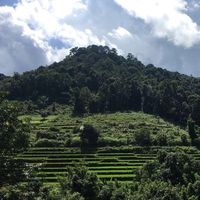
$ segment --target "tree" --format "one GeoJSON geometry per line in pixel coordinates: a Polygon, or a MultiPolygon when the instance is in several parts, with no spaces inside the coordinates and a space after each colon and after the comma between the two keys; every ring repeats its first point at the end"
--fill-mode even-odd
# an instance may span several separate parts
{"type": "Polygon", "coordinates": [[[73,111],[74,114],[77,115],[82,115],[88,111],[86,110],[84,101],[79,97],[78,96],[75,100],[73,111]]]}
{"type": "Polygon", "coordinates": [[[191,117],[189,117],[187,122],[188,128],[188,130],[190,137],[192,141],[197,137],[195,129],[195,122],[193,121],[191,117]]]}
{"type": "Polygon", "coordinates": [[[13,153],[15,153],[25,149],[29,146],[29,134],[30,128],[28,124],[23,122],[22,121],[18,119],[19,107],[16,103],[13,103],[6,101],[1,100],[0,105],[0,175],[1,179],[0,180],[0,186],[6,183],[14,184],[15,183],[25,178],[25,171],[26,167],[25,163],[19,160],[14,159],[13,157],[13,153]]]}
{"type": "Polygon", "coordinates": [[[200,95],[190,95],[188,98],[189,101],[192,108],[191,113],[191,117],[195,122],[196,124],[200,124],[200,95]]]}
{"type": "Polygon", "coordinates": [[[40,114],[42,118],[43,122],[48,116],[48,112],[46,111],[41,111],[40,114]]]}
{"type": "Polygon", "coordinates": [[[89,112],[89,105],[91,101],[92,97],[92,95],[90,91],[87,87],[84,87],[83,89],[82,87],[78,95],[76,96],[75,101],[73,112],[76,115],[82,115],[89,112]]]}
{"type": "Polygon", "coordinates": [[[81,132],[80,136],[81,140],[81,145],[83,148],[86,147],[96,147],[97,145],[98,140],[99,136],[99,131],[92,126],[93,125],[88,124],[84,124],[81,128],[81,132]]]}
{"type": "Polygon", "coordinates": [[[146,129],[142,128],[144,129],[141,129],[135,133],[135,141],[137,145],[144,146],[149,146],[151,143],[151,139],[150,132],[146,129]]]}
{"type": "Polygon", "coordinates": [[[138,176],[139,180],[147,180],[149,179],[153,181],[157,180],[166,182],[170,182],[172,185],[176,185],[180,184],[182,185],[186,185],[189,183],[194,183],[196,180],[197,175],[199,175],[199,169],[200,165],[199,162],[193,159],[185,153],[181,152],[172,153],[168,153],[164,151],[160,151],[157,156],[157,160],[154,161],[149,163],[146,163],[140,171],[138,176]]]}
{"type": "Polygon", "coordinates": [[[148,200],[146,199],[153,200],[184,200],[182,197],[182,192],[180,188],[179,187],[175,187],[171,184],[166,182],[160,181],[152,181],[148,180],[144,182],[140,182],[140,184],[138,184],[138,189],[134,194],[131,199],[138,200],[148,200]]]}
{"type": "Polygon", "coordinates": [[[28,123],[25,123],[18,119],[18,114],[20,110],[20,108],[19,104],[6,101],[2,101],[0,104],[0,153],[13,153],[27,148],[29,144],[29,137],[30,127],[28,123]]]}
{"type": "Polygon", "coordinates": [[[73,168],[68,168],[68,173],[66,178],[62,178],[60,182],[61,190],[61,191],[64,195],[63,196],[70,192],[73,193],[78,193],[87,200],[96,200],[100,189],[100,182],[98,178],[95,174],[88,172],[88,171],[85,167],[81,166],[73,168]]]}
{"type": "MultiPolygon", "coordinates": [[[[45,199],[49,199],[56,200],[60,198],[55,198],[50,195],[50,190],[47,190],[40,181],[33,180],[35,181],[30,181],[26,184],[16,185],[12,186],[12,185],[5,186],[0,189],[0,199],[3,200],[28,200],[45,199]]],[[[68,199],[73,200],[75,199],[70,199],[70,198],[68,199]]]]}
{"type": "MultiPolygon", "coordinates": [[[[104,46],[90,45],[92,46],[72,49],[69,56],[59,63],[54,63],[46,67],[42,66],[35,70],[21,74],[16,74],[12,77],[7,77],[0,75],[0,85],[1,91],[5,91],[9,92],[8,99],[17,100],[30,100],[40,108],[45,107],[54,102],[70,105],[74,105],[74,114],[78,114],[82,115],[91,112],[121,111],[134,110],[136,111],[141,110],[148,113],[157,114],[168,120],[173,121],[182,125],[186,126],[189,113],[197,125],[200,124],[200,79],[183,75],[176,72],[170,72],[164,69],[154,67],[151,63],[145,66],[130,53],[127,58],[117,55],[116,51],[104,46]],[[91,99],[90,91],[95,97],[91,99]],[[77,90],[80,91],[75,95],[77,90]]],[[[38,109],[31,105],[30,110],[38,109]]]]}

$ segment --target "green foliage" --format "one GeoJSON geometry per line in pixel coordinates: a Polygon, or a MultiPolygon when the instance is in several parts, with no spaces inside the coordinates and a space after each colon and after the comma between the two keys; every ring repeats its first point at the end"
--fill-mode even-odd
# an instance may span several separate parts
{"type": "Polygon", "coordinates": [[[188,97],[189,99],[189,101],[191,104],[192,109],[191,114],[192,119],[198,124],[200,124],[200,95],[198,94],[194,94],[196,95],[192,95],[188,97]]]}
{"type": "MultiPolygon", "coordinates": [[[[24,199],[81,200],[122,200],[129,199],[144,200],[148,199],[157,200],[198,200],[200,191],[199,163],[183,153],[172,153],[160,152],[156,161],[152,161],[155,157],[154,153],[161,147],[149,147],[153,145],[163,146],[180,145],[190,145],[190,137],[193,145],[199,146],[199,131],[195,124],[200,124],[200,106],[199,89],[200,83],[199,79],[174,73],[149,65],[145,66],[130,53],[126,58],[117,55],[116,49],[93,45],[86,48],[74,48],[66,58],[60,63],[55,63],[48,67],[41,67],[36,70],[20,75],[16,74],[12,77],[0,77],[0,89],[9,92],[8,98],[16,100],[27,100],[23,106],[27,112],[39,109],[44,112],[41,117],[36,116],[33,121],[35,131],[30,135],[33,141],[37,140],[34,147],[28,152],[18,155],[18,159],[14,159],[10,154],[23,150],[29,146],[28,133],[28,126],[18,118],[19,111],[15,105],[1,100],[0,111],[0,150],[1,156],[0,161],[0,186],[0,199],[24,199]],[[39,183],[32,183],[25,186],[5,186],[5,183],[15,184],[25,178],[25,168],[23,160],[31,163],[44,164],[35,178],[42,180],[56,182],[59,175],[64,177],[59,186],[52,186],[53,191],[46,189],[39,183]],[[114,113],[118,111],[141,111],[163,117],[179,124],[186,125],[189,115],[188,126],[189,137],[185,130],[173,125],[158,118],[140,113],[114,113]],[[136,170],[149,159],[150,163],[144,165],[136,177],[139,183],[121,184],[113,180],[132,181],[136,170]],[[83,154],[79,148],[70,148],[80,146],[85,147],[91,147],[102,146],[93,154],[83,154]],[[80,163],[82,158],[88,166],[90,171],[95,171],[97,175],[88,171],[82,166],[68,170],[64,167],[80,163]],[[73,107],[74,118],[60,114],[66,112],[63,106],[53,102],[61,103],[73,107]],[[76,127],[80,127],[80,123],[84,125],[79,137],[76,127]],[[104,180],[112,180],[113,183],[100,182],[98,177],[104,180]],[[47,113],[61,113],[57,116],[47,116],[47,113]],[[103,115],[89,115],[104,111],[103,115]],[[97,130],[102,130],[100,138],[97,130]],[[151,151],[152,155],[142,154],[151,151]],[[140,145],[140,147],[133,147],[133,145],[140,145]],[[105,114],[112,111],[114,114],[105,114]],[[79,119],[79,115],[84,117],[79,119]],[[139,155],[135,155],[136,151],[139,155]]],[[[162,147],[169,151],[176,148],[162,147]]],[[[197,160],[199,155],[194,155],[197,160]]]]}
{"type": "Polygon", "coordinates": [[[22,75],[16,74],[12,77],[6,77],[0,80],[0,87],[2,91],[9,92],[8,98],[18,100],[27,100],[27,106],[30,110],[35,109],[30,100],[40,109],[44,108],[55,102],[74,106],[74,114],[81,115],[87,113],[92,113],[109,111],[109,112],[133,110],[134,111],[143,111],[147,113],[155,114],[180,124],[186,125],[187,119],[190,114],[195,123],[200,124],[200,102],[200,93],[198,89],[200,85],[200,80],[192,77],[180,74],[176,72],[170,72],[164,69],[156,68],[151,64],[146,66],[130,54],[125,58],[116,54],[116,50],[108,48],[107,46],[100,46],[92,45],[85,48],[80,48],[72,49],[72,53],[59,63],[54,63],[47,67],[40,67],[36,70],[26,72],[22,75]]]}
{"type": "Polygon", "coordinates": [[[14,152],[15,153],[24,150],[29,146],[29,137],[30,127],[28,123],[22,122],[22,121],[18,119],[19,108],[17,104],[2,100],[0,103],[0,178],[0,186],[1,186],[7,183],[12,184],[14,184],[21,180],[23,180],[26,176],[25,177],[26,168],[26,164],[22,161],[16,160],[12,157],[14,152]]]}
{"type": "Polygon", "coordinates": [[[38,139],[36,143],[35,142],[35,147],[57,147],[62,146],[62,143],[56,139],[50,139],[45,138],[41,139],[38,139]]]}
{"type": "Polygon", "coordinates": [[[177,186],[177,187],[172,186],[171,184],[167,182],[157,181],[146,181],[148,182],[143,182],[138,185],[138,192],[135,192],[135,193],[132,198],[135,200],[174,200],[183,200],[182,197],[181,188],[177,186]]]}
{"type": "Polygon", "coordinates": [[[98,196],[98,200],[110,200],[112,196],[112,193],[114,189],[114,184],[112,184],[111,182],[107,184],[104,184],[100,191],[98,196]]]}
{"type": "Polygon", "coordinates": [[[95,174],[90,172],[82,165],[73,167],[67,168],[65,173],[60,178],[59,184],[45,187],[39,182],[30,182],[25,185],[7,186],[0,188],[0,197],[2,200],[19,199],[28,199],[33,200],[40,199],[63,200],[74,200],[78,199],[83,200],[133,200],[144,200],[148,199],[153,200],[198,200],[200,197],[200,182],[199,163],[190,158],[189,156],[181,152],[179,153],[168,153],[164,151],[160,151],[155,161],[145,165],[142,168],[139,172],[136,181],[127,183],[121,183],[116,181],[106,182],[107,181],[101,182],[95,174]]]}
{"type": "Polygon", "coordinates": [[[26,184],[22,185],[9,186],[5,186],[1,188],[0,189],[0,199],[3,200],[36,200],[40,199],[43,200],[49,199],[50,195],[48,194],[50,193],[47,188],[45,188],[41,182],[37,181],[31,181],[26,184]]]}
{"type": "Polygon", "coordinates": [[[183,145],[185,146],[189,146],[190,144],[189,140],[188,139],[186,134],[182,134],[184,135],[181,135],[181,140],[183,145]]]}
{"type": "Polygon", "coordinates": [[[50,126],[49,131],[56,133],[59,133],[61,131],[57,128],[55,127],[51,127],[50,126]]]}
{"type": "Polygon", "coordinates": [[[80,147],[81,139],[79,135],[80,133],[80,128],[82,124],[89,124],[91,125],[101,132],[100,136],[98,138],[98,146],[111,146],[134,145],[138,145],[135,140],[135,133],[139,137],[146,129],[150,136],[150,146],[163,146],[190,145],[191,140],[187,131],[164,120],[159,117],[139,112],[135,112],[119,113],[121,112],[106,114],[96,114],[88,115],[83,117],[77,116],[71,116],[71,111],[67,110],[65,114],[54,115],[50,115],[43,121],[40,115],[27,115],[19,117],[23,119],[29,118],[33,127],[33,130],[31,134],[31,139],[34,143],[38,139],[46,138],[49,139],[56,139],[60,141],[65,143],[65,146],[80,147]]]}
{"type": "Polygon", "coordinates": [[[78,192],[73,192],[67,191],[66,190],[64,195],[59,191],[61,190],[56,190],[55,192],[55,188],[52,192],[51,190],[48,198],[52,200],[85,200],[85,198],[81,196],[78,192]]]}
{"type": "Polygon", "coordinates": [[[79,193],[87,200],[95,200],[99,192],[100,188],[100,183],[96,175],[87,171],[87,169],[81,166],[82,167],[70,168],[68,170],[68,174],[66,178],[67,179],[62,179],[61,183],[61,192],[66,195],[66,191],[78,192],[79,193]]]}
{"type": "Polygon", "coordinates": [[[196,173],[199,174],[199,170],[200,164],[199,162],[192,159],[187,155],[186,154],[181,152],[179,153],[171,153],[167,154],[166,152],[161,151],[158,155],[157,161],[148,163],[144,165],[144,166],[140,171],[139,178],[142,179],[160,180],[161,181],[169,182],[174,185],[179,184],[183,184],[194,183],[196,179],[195,176],[196,173]]]}
{"type": "Polygon", "coordinates": [[[56,133],[41,131],[43,132],[40,131],[36,133],[36,137],[37,141],[39,139],[45,139],[43,138],[48,139],[57,139],[57,137],[56,133]]]}
{"type": "Polygon", "coordinates": [[[37,104],[39,108],[40,109],[41,109],[45,107],[47,107],[48,103],[48,97],[44,96],[39,96],[37,100],[37,104]]]}
{"type": "Polygon", "coordinates": [[[41,112],[40,113],[40,114],[43,119],[44,121],[45,119],[48,115],[49,114],[45,111],[41,112]]]}
{"type": "Polygon", "coordinates": [[[1,154],[0,157],[0,178],[1,176],[0,183],[0,187],[5,184],[10,184],[12,185],[17,183],[22,180],[25,180],[26,178],[26,174],[25,174],[27,170],[28,170],[25,162],[24,161],[16,160],[12,157],[5,156],[1,154]]]}
{"type": "Polygon", "coordinates": [[[29,136],[30,128],[28,124],[29,123],[24,123],[18,119],[19,108],[17,104],[8,102],[9,101],[4,101],[0,103],[0,152],[14,152],[25,149],[28,147],[29,143],[29,136]]]}
{"type": "Polygon", "coordinates": [[[143,146],[147,146],[151,145],[151,141],[152,143],[150,133],[148,129],[143,129],[145,128],[141,129],[135,133],[135,141],[137,145],[143,146]]]}
{"type": "Polygon", "coordinates": [[[99,131],[92,126],[93,125],[88,124],[84,124],[80,129],[81,129],[81,133],[80,136],[82,145],[81,143],[81,145],[83,148],[88,147],[96,147],[97,145],[98,140],[99,136],[99,131]]]}
{"type": "Polygon", "coordinates": [[[188,120],[188,131],[191,138],[193,141],[197,136],[195,130],[195,123],[190,117],[188,120]]]}
{"type": "Polygon", "coordinates": [[[82,115],[89,112],[89,107],[91,99],[91,94],[90,90],[86,87],[82,88],[81,89],[75,100],[75,103],[73,111],[75,115],[82,115]]]}
{"type": "Polygon", "coordinates": [[[167,146],[168,141],[167,136],[167,134],[160,133],[159,132],[156,136],[154,143],[157,145],[162,146],[167,146]]]}

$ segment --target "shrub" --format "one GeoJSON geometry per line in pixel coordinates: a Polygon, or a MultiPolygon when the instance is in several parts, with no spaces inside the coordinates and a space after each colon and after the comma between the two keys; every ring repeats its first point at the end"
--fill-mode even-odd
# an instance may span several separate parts
{"type": "Polygon", "coordinates": [[[126,137],[125,139],[121,139],[110,137],[102,137],[104,138],[100,138],[98,142],[98,145],[101,146],[119,146],[126,145],[127,143],[126,137]]]}
{"type": "Polygon", "coordinates": [[[151,145],[151,139],[150,132],[146,129],[141,129],[135,133],[135,141],[137,145],[143,146],[147,146],[151,145]]]}
{"type": "Polygon", "coordinates": [[[188,126],[188,131],[190,136],[192,140],[196,138],[197,137],[195,127],[195,122],[189,117],[187,124],[188,126]]]}
{"type": "Polygon", "coordinates": [[[113,185],[111,185],[113,183],[109,183],[110,185],[103,185],[103,186],[100,191],[98,198],[100,200],[110,200],[112,196],[113,189],[113,185]]]}
{"type": "MultiPolygon", "coordinates": [[[[88,171],[85,167],[82,166],[78,167],[78,166],[74,168],[68,168],[68,173],[66,178],[60,180],[61,191],[71,191],[72,193],[77,192],[86,200],[95,200],[100,190],[100,182],[96,174],[89,172],[88,171]]],[[[77,200],[80,199],[77,195],[77,200]]],[[[65,198],[68,199],[70,198],[65,198]]]]}
{"type": "Polygon", "coordinates": [[[135,128],[135,124],[131,123],[129,123],[128,128],[130,129],[134,129],[135,128]]]}
{"type": "MultiPolygon", "coordinates": [[[[71,146],[72,143],[72,138],[71,137],[66,137],[64,144],[65,147],[68,147],[71,146]]],[[[80,143],[79,143],[80,144],[80,143]]],[[[80,145],[79,146],[80,146],[80,145]]]]}
{"type": "Polygon", "coordinates": [[[193,139],[192,144],[193,142],[193,145],[199,148],[200,146],[200,137],[196,137],[198,138],[193,139]]]}
{"type": "Polygon", "coordinates": [[[50,127],[49,130],[55,132],[60,132],[60,130],[58,128],[54,127],[50,127]]]}
{"type": "Polygon", "coordinates": [[[80,126],[75,126],[73,129],[73,134],[75,134],[79,132],[80,130],[80,126]]]}
{"type": "Polygon", "coordinates": [[[35,143],[35,147],[58,147],[62,146],[62,142],[58,141],[59,140],[47,139],[40,139],[35,143]]]}
{"type": "Polygon", "coordinates": [[[36,133],[36,136],[37,140],[40,139],[45,139],[43,138],[50,139],[57,139],[57,135],[55,133],[49,132],[42,132],[40,131],[36,133]]]}
{"type": "Polygon", "coordinates": [[[71,139],[70,144],[71,147],[80,147],[81,146],[81,142],[79,138],[75,137],[71,139]]]}
{"type": "Polygon", "coordinates": [[[168,142],[166,134],[162,133],[161,133],[157,134],[157,135],[155,139],[155,145],[164,146],[165,146],[169,143],[168,142]]]}
{"type": "Polygon", "coordinates": [[[188,141],[188,138],[186,134],[182,134],[184,135],[181,135],[181,139],[182,145],[188,146],[189,144],[190,146],[190,141],[188,141]]]}
{"type": "Polygon", "coordinates": [[[199,166],[200,168],[199,162],[194,159],[188,155],[182,152],[178,152],[172,153],[173,152],[167,153],[166,151],[162,151],[158,153],[157,160],[147,163],[140,169],[138,178],[145,181],[146,180],[150,179],[154,181],[157,180],[168,182],[172,183],[173,185],[182,184],[194,183],[195,179],[199,176],[199,166]]]}
{"type": "Polygon", "coordinates": [[[81,143],[83,147],[86,146],[90,147],[95,146],[97,146],[97,142],[99,137],[99,131],[93,127],[93,126],[89,124],[86,124],[81,127],[82,128],[80,136],[81,140],[81,143]]]}
{"type": "Polygon", "coordinates": [[[40,112],[41,117],[44,119],[47,117],[48,117],[48,113],[44,111],[42,112],[40,112]]]}

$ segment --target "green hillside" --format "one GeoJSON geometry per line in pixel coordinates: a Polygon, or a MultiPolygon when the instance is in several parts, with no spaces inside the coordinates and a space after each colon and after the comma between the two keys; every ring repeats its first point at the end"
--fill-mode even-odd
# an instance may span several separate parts
{"type": "Polygon", "coordinates": [[[0,199],[5,200],[89,200],[126,200],[130,199],[143,200],[151,199],[162,200],[195,200],[200,199],[199,193],[200,189],[200,154],[199,150],[200,144],[200,79],[188,76],[143,64],[130,53],[127,57],[119,56],[115,50],[107,47],[91,45],[86,48],[73,48],[63,61],[31,71],[9,77],[0,74],[0,195],[0,199]]]}
{"type": "MultiPolygon", "coordinates": [[[[21,119],[30,118],[33,126],[33,131],[32,135],[33,139],[37,143],[36,139],[41,139],[40,136],[36,138],[38,132],[43,132],[51,134],[52,133],[57,136],[53,139],[60,141],[60,145],[59,143],[58,146],[63,146],[67,147],[71,146],[80,147],[80,139],[79,135],[76,131],[81,125],[86,124],[90,124],[100,131],[99,146],[115,146],[138,145],[135,139],[136,135],[145,133],[150,136],[149,140],[149,146],[173,146],[180,145],[184,146],[190,145],[190,139],[189,135],[187,131],[164,120],[162,118],[140,112],[136,112],[122,113],[118,112],[111,114],[95,114],[83,117],[72,117],[70,112],[66,114],[51,115],[43,119],[40,115],[29,115],[21,116],[21,119]]],[[[142,146],[146,144],[141,144],[142,146]]]]}
{"type": "Polygon", "coordinates": [[[130,54],[125,57],[118,55],[116,50],[105,46],[100,46],[92,45],[85,48],[77,48],[71,49],[70,54],[62,61],[46,67],[42,66],[37,69],[21,74],[16,74],[12,77],[4,77],[0,82],[0,87],[1,91],[8,92],[8,98],[14,100],[19,100],[26,104],[27,113],[32,112],[36,109],[41,109],[55,102],[67,105],[74,106],[74,113],[77,114],[110,112],[123,111],[140,111],[157,115],[179,124],[186,125],[189,114],[196,123],[200,124],[199,117],[200,106],[200,79],[180,74],[176,72],[170,72],[164,69],[157,68],[151,64],[145,65],[138,60],[134,55],[130,54]]]}
{"type": "Polygon", "coordinates": [[[24,120],[29,118],[33,127],[32,134],[32,146],[29,150],[17,155],[16,159],[21,160],[39,167],[36,173],[35,179],[48,183],[54,182],[58,182],[60,176],[67,174],[67,167],[80,165],[86,166],[90,171],[96,173],[99,178],[103,180],[108,180],[131,181],[135,178],[135,173],[147,162],[154,160],[159,149],[164,149],[168,151],[175,151],[176,148],[186,151],[198,159],[199,155],[196,150],[190,147],[190,138],[186,130],[181,129],[181,128],[152,115],[141,113],[132,112],[126,113],[98,114],[82,117],[73,117],[69,112],[65,114],[53,115],[43,118],[38,115],[29,115],[19,117],[24,120]],[[86,153],[81,151],[80,132],[75,131],[84,124],[90,124],[100,131],[100,137],[96,147],[88,149],[86,153]],[[137,134],[147,136],[143,133],[149,134],[149,143],[141,137],[137,138],[137,134]]]}

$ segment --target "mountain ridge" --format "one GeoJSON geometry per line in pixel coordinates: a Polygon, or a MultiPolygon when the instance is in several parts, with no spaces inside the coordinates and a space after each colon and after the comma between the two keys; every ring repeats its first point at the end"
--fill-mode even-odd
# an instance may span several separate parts
{"type": "Polygon", "coordinates": [[[200,117],[198,113],[200,109],[200,79],[192,77],[176,72],[171,72],[165,69],[157,68],[153,64],[145,65],[130,53],[126,58],[117,54],[117,51],[106,46],[102,46],[90,45],[92,46],[71,49],[70,53],[63,61],[56,63],[56,62],[46,67],[41,66],[37,69],[21,74],[16,73],[13,77],[3,77],[0,82],[0,89],[9,93],[8,98],[12,100],[30,101],[39,106],[40,104],[47,105],[56,102],[73,106],[76,114],[85,113],[94,113],[112,111],[110,112],[131,110],[136,111],[143,111],[147,113],[155,114],[181,124],[185,124],[190,115],[196,123],[200,123],[200,117]]]}

